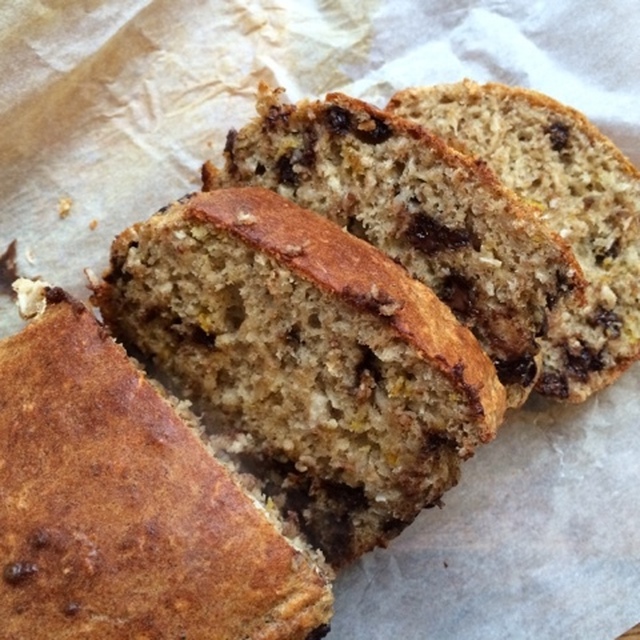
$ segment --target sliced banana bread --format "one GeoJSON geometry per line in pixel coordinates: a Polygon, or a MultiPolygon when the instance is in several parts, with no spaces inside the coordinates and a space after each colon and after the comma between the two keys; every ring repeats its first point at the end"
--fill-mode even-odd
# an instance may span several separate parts
{"type": "Polygon", "coordinates": [[[462,151],[488,163],[506,185],[533,204],[539,218],[568,242],[577,258],[588,282],[585,305],[580,305],[570,298],[559,301],[549,319],[549,327],[543,339],[543,372],[536,389],[546,395],[577,402],[614,381],[640,354],[640,174],[618,148],[579,112],[537,92],[498,84],[481,85],[467,80],[456,84],[410,89],[397,93],[390,102],[389,109],[395,113],[415,120],[442,136],[462,151]]]}
{"type": "Polygon", "coordinates": [[[95,298],[109,327],[126,345],[133,345],[204,411],[231,456],[262,479],[264,489],[336,567],[387,541],[413,520],[422,507],[438,503],[444,491],[458,481],[460,461],[471,455],[478,444],[492,440],[505,410],[505,392],[490,361],[473,336],[438,298],[388,257],[321,216],[301,208],[271,191],[259,188],[238,188],[195,194],[123,232],[113,243],[111,266],[102,283],[94,286],[95,298]]]}
{"type": "Polygon", "coordinates": [[[546,330],[546,312],[580,284],[579,268],[567,247],[540,223],[526,205],[503,187],[487,168],[454,151],[441,140],[416,125],[339,94],[328,95],[325,101],[303,101],[296,105],[281,102],[281,90],[271,91],[263,85],[260,89],[257,119],[228,135],[225,167],[219,171],[211,162],[203,167],[204,190],[236,184],[256,184],[270,188],[306,207],[324,215],[386,252],[432,289],[475,334],[497,367],[501,381],[507,386],[510,406],[517,406],[525,400],[537,376],[538,337],[546,330]]]}
{"type": "Polygon", "coordinates": [[[18,285],[20,300],[35,319],[21,332],[0,342],[0,553],[0,615],[3,638],[55,639],[190,638],[316,640],[327,630],[332,611],[331,573],[316,552],[282,534],[285,524],[242,487],[235,472],[216,460],[202,440],[193,416],[177,408],[147,380],[87,308],[60,289],[22,280],[18,285]]]}

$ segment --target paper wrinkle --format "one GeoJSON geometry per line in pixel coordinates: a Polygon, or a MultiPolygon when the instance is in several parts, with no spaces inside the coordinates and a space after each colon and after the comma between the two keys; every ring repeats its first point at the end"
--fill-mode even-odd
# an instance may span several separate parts
{"type": "MultiPolygon", "coordinates": [[[[85,268],[99,275],[106,266],[111,239],[126,227],[200,186],[200,165],[208,158],[220,165],[227,131],[255,116],[255,94],[259,80],[285,88],[289,99],[315,98],[339,90],[383,107],[394,92],[407,86],[473,79],[521,84],[542,91],[584,112],[636,163],[640,165],[640,37],[640,12],[627,0],[612,5],[590,0],[578,6],[569,2],[469,0],[323,1],[264,0],[176,3],[166,0],[9,3],[0,13],[0,253],[16,238],[20,276],[41,277],[87,300],[85,268]],[[61,219],[58,208],[61,197],[72,201],[68,217],[61,219]]],[[[511,413],[498,438],[463,465],[461,484],[444,496],[444,507],[427,510],[387,549],[372,552],[340,576],[336,588],[336,614],[328,640],[458,638],[469,640],[576,637],[585,640],[612,639],[640,620],[640,528],[637,524],[640,446],[638,432],[640,365],[635,365],[619,382],[580,406],[562,406],[533,397],[521,411],[511,413]]],[[[11,299],[0,295],[0,336],[24,327],[11,299]]]]}

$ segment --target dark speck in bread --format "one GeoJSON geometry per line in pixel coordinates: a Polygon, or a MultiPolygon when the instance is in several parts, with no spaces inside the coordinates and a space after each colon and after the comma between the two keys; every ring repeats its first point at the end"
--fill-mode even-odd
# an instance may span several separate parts
{"type": "Polygon", "coordinates": [[[567,361],[567,369],[572,376],[580,380],[586,379],[589,373],[602,370],[604,366],[601,353],[597,353],[586,345],[582,345],[580,349],[576,352],[572,350],[567,349],[566,355],[567,361]]]}
{"type": "Polygon", "coordinates": [[[599,326],[605,329],[605,333],[610,337],[615,338],[620,336],[623,324],[621,316],[614,311],[605,309],[603,307],[599,307],[589,319],[589,324],[595,327],[599,326]]]}
{"type": "Polygon", "coordinates": [[[354,135],[362,142],[372,145],[376,145],[384,142],[391,138],[393,134],[393,130],[387,123],[380,119],[376,118],[370,118],[372,119],[360,125],[354,130],[354,135]]]}
{"type": "Polygon", "coordinates": [[[72,601],[65,604],[63,608],[63,614],[68,617],[74,617],[81,611],[81,606],[78,602],[72,601]]]}
{"type": "Polygon", "coordinates": [[[562,151],[567,147],[569,142],[570,128],[569,126],[559,121],[551,123],[545,130],[545,133],[549,136],[552,148],[555,151],[562,151]]]}
{"type": "Polygon", "coordinates": [[[529,384],[535,379],[537,368],[534,359],[530,356],[521,356],[516,358],[506,359],[496,361],[496,368],[498,372],[498,376],[503,384],[508,384],[516,381],[520,381],[524,384],[529,384]]]}
{"type": "Polygon", "coordinates": [[[296,186],[298,182],[298,177],[294,169],[290,155],[282,155],[276,162],[276,170],[279,184],[290,186],[296,186]]]}
{"type": "Polygon", "coordinates": [[[325,111],[326,124],[331,132],[338,135],[345,135],[351,130],[351,117],[349,112],[344,108],[337,106],[331,106],[325,111]]]}
{"type": "Polygon", "coordinates": [[[439,290],[440,298],[449,305],[452,310],[461,317],[467,317],[473,312],[475,301],[474,285],[468,278],[456,273],[452,273],[445,278],[439,290]]]}
{"type": "Polygon", "coordinates": [[[559,400],[564,400],[568,398],[569,394],[569,390],[567,377],[563,374],[552,372],[544,372],[540,378],[538,385],[540,393],[546,396],[555,398],[559,400]]]}
{"type": "Polygon", "coordinates": [[[432,217],[424,213],[418,213],[413,216],[406,231],[407,238],[415,248],[427,254],[432,254],[440,251],[461,249],[472,244],[472,236],[465,228],[453,228],[445,226],[432,217]]]}

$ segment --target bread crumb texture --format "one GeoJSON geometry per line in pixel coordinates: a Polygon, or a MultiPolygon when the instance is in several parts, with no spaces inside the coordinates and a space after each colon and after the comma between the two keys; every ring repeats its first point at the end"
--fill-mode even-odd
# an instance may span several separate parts
{"type": "Polygon", "coordinates": [[[323,101],[304,100],[294,105],[284,102],[281,91],[262,86],[257,106],[258,117],[228,135],[223,168],[207,163],[203,169],[205,190],[240,184],[261,185],[325,216],[384,251],[432,289],[474,333],[496,365],[502,382],[509,388],[510,405],[517,406],[525,400],[538,377],[539,335],[545,330],[549,309],[581,287],[582,279],[577,262],[565,243],[536,218],[531,207],[505,188],[485,166],[462,155],[420,126],[340,94],[331,94],[323,101]]]}
{"type": "Polygon", "coordinates": [[[444,137],[461,151],[486,162],[506,185],[532,204],[539,218],[567,241],[576,256],[588,282],[584,306],[569,298],[560,300],[550,315],[546,334],[542,339],[543,371],[536,388],[543,394],[571,401],[580,401],[612,382],[640,355],[640,277],[639,238],[640,174],[614,144],[581,113],[537,92],[496,84],[481,85],[468,80],[459,83],[403,90],[391,99],[389,107],[393,112],[421,123],[444,137]]]}
{"type": "Polygon", "coordinates": [[[504,413],[505,393],[490,362],[473,337],[437,298],[374,248],[344,233],[340,228],[264,189],[237,189],[205,194],[174,206],[125,231],[113,244],[111,269],[95,296],[105,318],[118,336],[144,353],[205,411],[217,434],[246,438],[231,454],[249,464],[286,515],[290,514],[312,542],[320,547],[337,566],[386,541],[407,525],[424,506],[435,504],[458,481],[460,461],[471,455],[478,445],[493,438],[504,413]],[[349,268],[337,261],[341,255],[354,262],[349,268]],[[333,247],[336,259],[330,259],[327,247],[333,247]],[[375,280],[384,271],[387,280],[375,280]]]}

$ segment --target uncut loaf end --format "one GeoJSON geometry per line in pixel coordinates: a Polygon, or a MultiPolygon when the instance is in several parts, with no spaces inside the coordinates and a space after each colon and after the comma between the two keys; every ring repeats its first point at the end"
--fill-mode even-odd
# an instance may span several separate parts
{"type": "Polygon", "coordinates": [[[85,306],[57,288],[20,279],[17,290],[24,310],[35,317],[22,332],[0,341],[0,552],[0,615],[3,638],[47,639],[210,638],[265,640],[316,640],[327,632],[332,613],[331,572],[316,552],[284,534],[285,524],[241,484],[235,471],[215,458],[203,440],[194,417],[151,383],[85,306]]]}
{"type": "Polygon", "coordinates": [[[433,293],[385,255],[319,215],[303,209],[275,193],[261,188],[236,188],[192,195],[123,232],[113,244],[110,270],[93,292],[108,326],[125,344],[134,345],[207,415],[230,455],[260,477],[264,490],[288,518],[293,518],[312,544],[321,548],[333,566],[341,566],[377,545],[385,545],[426,506],[438,503],[443,493],[458,481],[461,461],[494,437],[505,410],[505,393],[492,364],[473,336],[433,293]]]}

